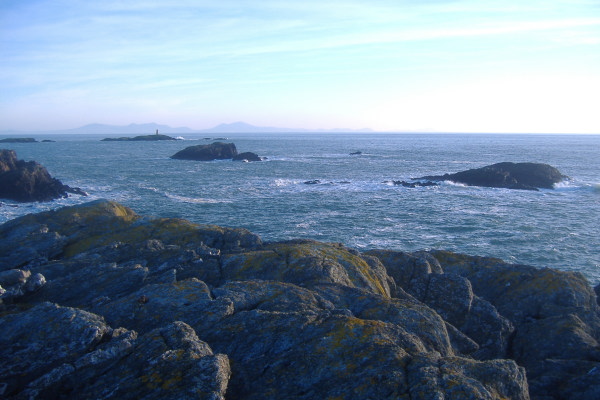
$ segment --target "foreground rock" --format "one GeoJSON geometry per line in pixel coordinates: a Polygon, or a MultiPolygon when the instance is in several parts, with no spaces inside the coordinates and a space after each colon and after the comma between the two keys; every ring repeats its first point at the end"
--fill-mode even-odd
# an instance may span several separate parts
{"type": "Polygon", "coordinates": [[[6,285],[0,319],[0,395],[9,398],[175,398],[422,399],[594,399],[600,391],[599,312],[594,292],[581,275],[503,263],[497,260],[437,251],[410,253],[382,250],[361,253],[338,244],[301,240],[267,243],[247,230],[193,224],[181,219],[147,219],[114,202],[100,201],[19,218],[0,225],[0,284],[6,285]]]}
{"type": "Polygon", "coordinates": [[[152,135],[145,135],[133,137],[106,138],[102,139],[102,141],[153,141],[178,140],[178,139],[171,137],[167,135],[157,134],[152,135]]]}
{"type": "Polygon", "coordinates": [[[446,180],[471,186],[477,186],[529,190],[537,190],[540,188],[552,189],[554,184],[558,183],[567,178],[563,175],[555,168],[547,164],[533,163],[519,163],[503,162],[480,168],[464,171],[452,174],[448,174],[432,176],[425,176],[417,179],[437,181],[442,181],[446,180]]]}
{"type": "Polygon", "coordinates": [[[49,201],[59,198],[66,197],[71,193],[86,196],[85,192],[78,188],[73,188],[63,184],[57,179],[51,177],[46,168],[34,161],[27,162],[22,160],[18,160],[16,154],[13,150],[8,150],[0,149],[0,198],[13,200],[22,202],[49,201]]]}
{"type": "Polygon", "coordinates": [[[264,159],[253,152],[246,152],[238,154],[237,147],[232,143],[217,142],[207,145],[197,145],[188,147],[174,154],[171,158],[176,159],[204,161],[222,160],[231,159],[235,161],[245,161],[249,162],[254,161],[260,161],[264,159]]]}

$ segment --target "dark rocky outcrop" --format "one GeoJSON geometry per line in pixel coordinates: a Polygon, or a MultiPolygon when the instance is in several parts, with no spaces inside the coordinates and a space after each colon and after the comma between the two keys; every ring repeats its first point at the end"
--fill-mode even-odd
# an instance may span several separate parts
{"type": "Polygon", "coordinates": [[[8,399],[105,398],[177,398],[416,399],[592,399],[600,392],[599,309],[593,290],[580,274],[508,264],[498,260],[439,251],[408,253],[383,249],[362,253],[339,244],[302,240],[266,243],[247,230],[195,224],[179,219],[145,218],[114,202],[99,201],[21,217],[0,225],[0,391],[8,399]]]}
{"type": "Polygon", "coordinates": [[[400,181],[393,180],[395,181],[386,181],[383,183],[390,183],[396,186],[401,186],[409,188],[426,187],[432,186],[436,186],[439,185],[435,182],[429,181],[415,181],[411,182],[403,181],[404,180],[400,181]]]}
{"type": "Polygon", "coordinates": [[[71,193],[86,196],[85,192],[78,188],[73,188],[69,186],[65,185],[56,178],[52,178],[46,168],[34,161],[27,162],[22,160],[18,160],[16,154],[13,150],[8,150],[0,149],[0,198],[13,200],[21,202],[48,201],[59,198],[66,197],[71,193]]]}
{"type": "Polygon", "coordinates": [[[236,146],[232,143],[216,142],[211,144],[191,146],[184,149],[171,156],[172,159],[177,159],[203,161],[224,160],[231,159],[235,161],[244,161],[248,162],[265,160],[263,158],[252,152],[248,152],[238,153],[236,146]]]}
{"type": "Polygon", "coordinates": [[[178,140],[178,139],[171,137],[167,135],[157,134],[152,135],[144,135],[132,137],[107,138],[102,139],[102,141],[165,141],[178,140]]]}
{"type": "Polygon", "coordinates": [[[171,158],[176,159],[204,161],[231,159],[238,154],[235,144],[232,143],[216,142],[211,144],[190,146],[174,154],[171,158]]]}
{"type": "Polygon", "coordinates": [[[530,190],[536,190],[541,188],[552,189],[553,185],[567,178],[563,175],[555,168],[547,164],[535,163],[519,163],[503,162],[480,168],[449,174],[430,176],[425,176],[419,179],[425,180],[442,181],[446,180],[471,186],[496,187],[501,188],[530,190]]]}
{"type": "Polygon", "coordinates": [[[0,143],[35,143],[37,142],[36,139],[32,138],[6,138],[4,139],[0,139],[0,143]]]}
{"type": "Polygon", "coordinates": [[[252,152],[244,152],[236,155],[233,158],[234,161],[255,162],[258,161],[263,161],[263,158],[252,152]]]}

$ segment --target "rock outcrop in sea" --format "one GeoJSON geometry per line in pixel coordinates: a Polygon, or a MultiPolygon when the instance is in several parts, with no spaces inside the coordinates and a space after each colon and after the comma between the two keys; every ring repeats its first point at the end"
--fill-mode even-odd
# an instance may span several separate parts
{"type": "Polygon", "coordinates": [[[22,160],[18,160],[15,151],[12,150],[0,149],[0,198],[23,202],[35,202],[48,201],[65,197],[70,193],[86,196],[87,194],[79,188],[74,188],[64,184],[57,179],[52,177],[44,166],[34,161],[27,162],[22,160]]]}
{"type": "Polygon", "coordinates": [[[37,140],[33,138],[3,138],[5,139],[0,139],[0,143],[37,143],[37,140]]]}
{"type": "Polygon", "coordinates": [[[166,141],[179,140],[170,136],[156,133],[152,135],[144,135],[132,137],[105,138],[100,141],[163,141],[168,140],[166,141]]]}
{"type": "Polygon", "coordinates": [[[236,146],[232,143],[216,142],[211,144],[190,146],[174,154],[171,158],[175,159],[190,160],[203,161],[224,160],[231,159],[235,161],[245,161],[249,162],[254,161],[261,161],[264,159],[253,152],[248,152],[238,153],[236,146]]]}
{"type": "Polygon", "coordinates": [[[528,190],[537,190],[541,188],[552,189],[555,184],[560,182],[567,178],[555,168],[547,164],[535,163],[521,163],[503,162],[483,167],[451,174],[425,176],[417,179],[423,180],[440,181],[446,180],[471,186],[495,187],[502,188],[528,190]]]}
{"type": "Polygon", "coordinates": [[[266,243],[248,230],[194,224],[182,219],[146,218],[117,203],[103,200],[13,219],[0,226],[0,308],[0,396],[11,399],[63,399],[68,398],[147,399],[265,399],[591,399],[600,398],[600,311],[593,289],[581,274],[506,263],[500,260],[439,251],[409,253],[389,250],[356,251],[341,244],[302,240],[266,243]]]}

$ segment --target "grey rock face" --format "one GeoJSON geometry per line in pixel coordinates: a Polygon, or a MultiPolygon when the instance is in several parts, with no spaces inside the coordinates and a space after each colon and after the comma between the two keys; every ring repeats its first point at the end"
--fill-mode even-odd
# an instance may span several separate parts
{"type": "Polygon", "coordinates": [[[70,187],[61,183],[58,179],[52,178],[46,168],[34,161],[26,162],[22,160],[18,160],[15,152],[11,150],[0,149],[0,198],[13,200],[21,202],[50,201],[58,198],[67,197],[69,193],[83,195],[87,194],[80,189],[70,187]]]}
{"type": "Polygon", "coordinates": [[[533,163],[519,163],[503,162],[479,168],[460,172],[452,174],[447,174],[435,176],[426,176],[418,179],[424,179],[437,181],[446,180],[473,186],[495,187],[513,189],[536,190],[540,188],[552,189],[553,185],[567,178],[555,168],[547,164],[533,163]]]}
{"type": "Polygon", "coordinates": [[[568,396],[564,390],[565,384],[571,380],[578,381],[596,367],[600,368],[600,310],[593,290],[587,281],[580,273],[566,272],[505,263],[497,259],[477,257],[438,251],[432,253],[439,261],[445,271],[460,275],[468,279],[472,284],[474,292],[494,305],[499,313],[511,321],[516,330],[507,355],[528,369],[528,377],[533,393],[546,396],[568,396]],[[549,377],[558,371],[563,371],[560,379],[549,377]],[[566,363],[570,367],[562,369],[556,366],[566,363]]]}
{"type": "Polygon", "coordinates": [[[219,354],[215,355],[207,344],[199,340],[192,328],[183,322],[174,322],[140,337],[133,331],[109,328],[100,316],[76,309],[58,306],[51,303],[43,303],[25,312],[6,316],[0,328],[0,351],[3,355],[0,364],[4,386],[4,396],[28,399],[78,398],[161,399],[197,398],[202,399],[223,399],[230,374],[229,362],[226,356],[219,354]]]}
{"type": "Polygon", "coordinates": [[[201,399],[243,398],[348,399],[473,399],[530,399],[594,398],[598,391],[598,305],[593,291],[581,276],[444,252],[405,253],[378,249],[364,254],[337,244],[300,240],[264,244],[259,237],[245,230],[193,224],[179,219],[151,219],[138,216],[133,211],[114,202],[100,201],[19,218],[0,225],[0,293],[18,288],[21,293],[0,305],[0,390],[6,398],[201,399]]]}
{"type": "Polygon", "coordinates": [[[263,161],[263,158],[252,152],[245,152],[235,155],[233,158],[234,161],[243,161],[250,162],[263,161]]]}
{"type": "Polygon", "coordinates": [[[191,146],[184,149],[171,156],[170,158],[187,160],[208,161],[223,159],[233,159],[238,153],[235,144],[232,143],[216,142],[211,144],[191,146]]]}
{"type": "Polygon", "coordinates": [[[478,347],[470,355],[476,358],[481,359],[503,358],[508,356],[507,351],[509,339],[514,330],[513,326],[510,321],[501,315],[492,304],[476,295],[469,280],[456,274],[446,273],[436,258],[431,254],[422,252],[408,253],[383,250],[374,250],[366,253],[379,258],[400,287],[435,310],[447,321],[476,343],[478,347]]]}

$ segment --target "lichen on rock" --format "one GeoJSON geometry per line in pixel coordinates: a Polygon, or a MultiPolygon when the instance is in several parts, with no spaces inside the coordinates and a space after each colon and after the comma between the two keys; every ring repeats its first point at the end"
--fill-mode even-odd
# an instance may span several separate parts
{"type": "Polygon", "coordinates": [[[180,219],[146,218],[115,202],[98,201],[22,217],[0,225],[0,293],[6,301],[0,304],[0,389],[6,398],[201,399],[243,398],[350,399],[464,399],[593,398],[600,390],[597,378],[600,367],[600,318],[595,293],[580,274],[509,264],[499,260],[438,251],[409,253],[389,250],[374,250],[362,253],[339,244],[302,240],[266,243],[248,230],[196,224],[180,219]]]}

